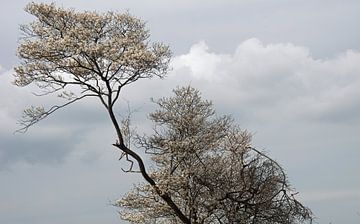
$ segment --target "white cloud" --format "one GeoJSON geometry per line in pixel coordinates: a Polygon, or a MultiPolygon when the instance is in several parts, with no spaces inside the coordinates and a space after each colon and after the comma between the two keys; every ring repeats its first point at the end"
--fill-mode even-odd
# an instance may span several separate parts
{"type": "Polygon", "coordinates": [[[191,73],[195,78],[200,79],[214,80],[219,81],[220,77],[221,78],[219,74],[217,74],[217,68],[222,65],[227,58],[225,55],[218,55],[214,53],[209,53],[209,48],[204,41],[202,41],[196,44],[195,44],[190,48],[190,52],[187,54],[179,56],[174,58],[172,65],[175,70],[180,69],[183,67],[186,67],[190,69],[191,73]]]}
{"type": "MultiPolygon", "coordinates": [[[[282,118],[286,116],[317,119],[324,116],[327,120],[340,119],[341,114],[351,114],[360,107],[360,53],[355,51],[348,51],[334,58],[326,59],[316,59],[311,56],[310,51],[306,48],[289,43],[265,44],[258,39],[252,38],[241,43],[233,54],[219,54],[211,52],[208,46],[203,42],[193,45],[188,54],[175,57],[173,61],[174,73],[177,74],[187,72],[199,83],[204,82],[202,88],[211,90],[216,98],[228,99],[234,103],[241,104],[245,108],[250,108],[248,112],[253,114],[257,110],[257,117],[267,119],[275,114],[281,114],[282,118]],[[265,114],[259,113],[262,109],[266,110],[265,114]]],[[[343,119],[349,119],[345,115],[343,119]]]]}

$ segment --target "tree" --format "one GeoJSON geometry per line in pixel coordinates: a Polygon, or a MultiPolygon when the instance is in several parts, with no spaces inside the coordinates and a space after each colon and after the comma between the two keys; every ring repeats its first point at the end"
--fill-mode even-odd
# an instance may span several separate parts
{"type": "Polygon", "coordinates": [[[192,224],[198,224],[235,223],[240,224],[251,223],[272,224],[303,223],[312,221],[312,212],[295,199],[293,190],[291,189],[284,171],[278,163],[266,155],[251,146],[251,135],[234,124],[230,116],[217,116],[210,101],[202,100],[198,91],[190,87],[184,87],[174,90],[174,96],[155,101],[159,109],[150,114],[150,118],[155,124],[155,133],[150,136],[137,137],[136,142],[150,154],[156,168],[149,175],[156,181],[161,194],[147,184],[137,186],[123,198],[117,201],[116,205],[121,208],[120,214],[122,218],[133,223],[181,223],[176,214],[160,197],[163,194],[169,195],[192,224]]]}
{"type": "Polygon", "coordinates": [[[140,79],[151,78],[155,76],[162,78],[167,73],[171,53],[168,46],[161,43],[149,43],[149,33],[143,22],[127,13],[123,14],[111,12],[102,14],[95,12],[78,12],[57,7],[53,4],[46,4],[30,3],[25,10],[36,17],[35,21],[21,27],[23,37],[18,49],[18,55],[22,62],[15,70],[15,79],[14,84],[18,86],[26,86],[34,83],[41,91],[40,95],[56,94],[67,101],[63,104],[53,106],[47,110],[42,107],[33,107],[26,109],[20,122],[23,127],[19,130],[24,132],[31,126],[62,108],[89,97],[97,98],[104,107],[112,123],[117,135],[117,141],[113,144],[131,164],[137,163],[144,178],[184,223],[190,223],[169,195],[162,193],[153,178],[148,175],[142,158],[134,151],[126,146],[120,124],[114,112],[115,107],[122,89],[126,86],[140,79]]]}

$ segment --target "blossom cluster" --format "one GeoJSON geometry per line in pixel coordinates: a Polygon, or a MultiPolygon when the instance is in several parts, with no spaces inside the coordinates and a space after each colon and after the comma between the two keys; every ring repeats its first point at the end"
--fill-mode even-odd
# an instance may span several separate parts
{"type": "Polygon", "coordinates": [[[18,55],[22,61],[21,65],[15,68],[15,84],[23,86],[33,83],[47,83],[48,87],[69,85],[73,83],[84,88],[90,88],[85,84],[90,84],[107,81],[115,89],[120,86],[128,84],[140,78],[150,78],[154,76],[164,76],[168,68],[171,53],[168,46],[161,43],[149,43],[149,32],[145,27],[145,23],[128,13],[116,13],[112,12],[102,13],[85,11],[79,12],[58,7],[53,4],[31,3],[26,7],[26,11],[35,16],[36,20],[29,24],[22,26],[23,37],[18,49],[18,55]],[[58,73],[71,74],[72,81],[65,82],[57,77],[58,73]]]}

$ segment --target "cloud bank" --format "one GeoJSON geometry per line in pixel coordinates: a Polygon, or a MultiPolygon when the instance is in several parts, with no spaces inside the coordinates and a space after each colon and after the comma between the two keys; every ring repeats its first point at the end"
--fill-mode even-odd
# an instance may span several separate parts
{"type": "Polygon", "coordinates": [[[333,58],[317,59],[312,57],[309,49],[289,43],[265,44],[253,37],[243,42],[238,46],[233,54],[223,54],[211,52],[205,42],[200,42],[192,46],[189,53],[175,57],[173,61],[174,72],[178,77],[187,73],[199,83],[205,89],[211,89],[212,96],[220,101],[218,98],[235,103],[240,107],[246,108],[247,115],[256,114],[256,119],[270,119],[274,117],[286,117],[307,119],[324,120],[331,122],[340,121],[351,121],[359,119],[357,112],[360,108],[360,52],[349,50],[333,58]]]}

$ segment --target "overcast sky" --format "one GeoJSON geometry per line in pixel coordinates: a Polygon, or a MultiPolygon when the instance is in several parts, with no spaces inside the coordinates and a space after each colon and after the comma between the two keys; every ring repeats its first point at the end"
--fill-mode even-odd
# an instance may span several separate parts
{"type": "MultiPolygon", "coordinates": [[[[174,87],[190,84],[201,91],[206,99],[212,100],[219,114],[232,114],[240,126],[254,134],[253,145],[265,151],[285,168],[292,184],[302,202],[313,210],[317,222],[322,224],[339,223],[360,224],[360,136],[360,1],[282,0],[219,0],[207,1],[173,0],[133,1],[127,0],[55,1],[58,5],[79,10],[116,11],[123,12],[127,10],[146,21],[151,33],[151,39],[169,44],[173,52],[172,70],[164,80],[142,80],[128,87],[122,95],[123,107],[117,108],[120,115],[126,110],[126,100],[135,111],[133,118],[138,131],[147,131],[150,127],[145,115],[155,108],[149,101],[150,97],[168,96],[174,87]]],[[[32,96],[32,89],[18,88],[11,85],[13,67],[19,62],[15,54],[19,36],[19,25],[34,19],[22,10],[29,1],[17,0],[2,3],[0,9],[0,27],[1,31],[0,56],[0,223],[23,224],[63,224],[94,223],[120,224],[116,209],[110,205],[141,178],[135,174],[125,174],[120,170],[127,165],[118,161],[118,154],[111,145],[114,140],[114,133],[103,109],[94,101],[84,101],[57,113],[32,128],[25,134],[13,134],[23,109],[30,105],[52,105],[54,98],[32,96]]]]}

